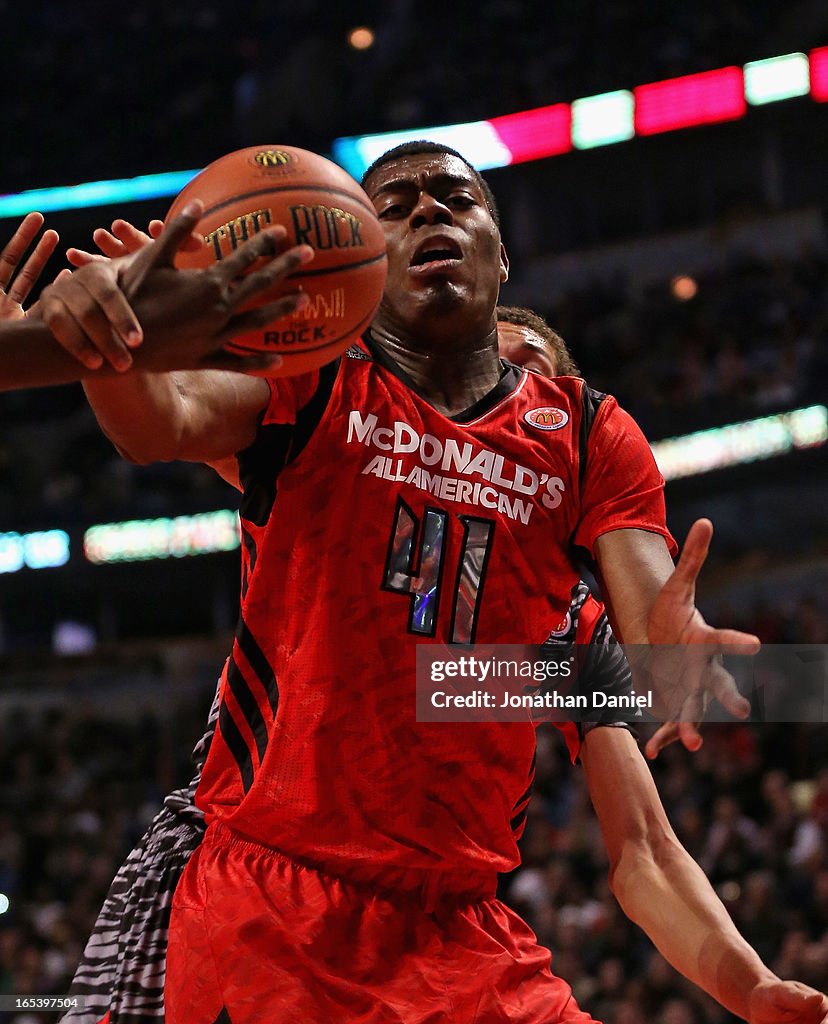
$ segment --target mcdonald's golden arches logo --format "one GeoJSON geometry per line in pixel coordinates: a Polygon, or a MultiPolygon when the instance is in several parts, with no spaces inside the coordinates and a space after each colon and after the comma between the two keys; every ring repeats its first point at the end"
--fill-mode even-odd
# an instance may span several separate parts
{"type": "Polygon", "coordinates": [[[527,424],[541,430],[550,431],[560,429],[568,423],[569,419],[569,414],[560,408],[552,407],[541,407],[529,411],[524,414],[524,419],[527,424]]]}
{"type": "Polygon", "coordinates": [[[265,168],[272,168],[283,167],[291,162],[292,158],[291,154],[285,151],[277,149],[266,149],[258,151],[254,156],[253,159],[256,164],[265,168]]]}

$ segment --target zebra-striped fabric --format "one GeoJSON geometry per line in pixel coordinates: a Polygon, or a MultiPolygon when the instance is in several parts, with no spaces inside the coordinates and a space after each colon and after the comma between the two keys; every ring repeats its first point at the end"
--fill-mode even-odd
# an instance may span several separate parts
{"type": "Polygon", "coordinates": [[[107,1024],[139,1024],[164,1020],[164,989],[169,921],[174,891],[187,862],[205,834],[203,816],[193,801],[216,724],[219,704],[217,690],[208,721],[208,730],[192,752],[196,773],[188,786],[170,794],[137,847],[129,854],[112,883],[70,987],[70,995],[78,997],[78,1006],[61,1017],[61,1024],[99,1024],[108,1013],[107,1024]]]}

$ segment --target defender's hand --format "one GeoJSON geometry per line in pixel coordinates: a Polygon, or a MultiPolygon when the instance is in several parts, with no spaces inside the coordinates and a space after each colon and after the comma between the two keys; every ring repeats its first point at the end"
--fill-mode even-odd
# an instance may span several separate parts
{"type": "Polygon", "coordinates": [[[23,257],[44,223],[44,217],[39,212],[32,212],[26,216],[0,254],[0,320],[22,319],[26,314],[23,304],[55,249],[59,239],[57,232],[51,229],[46,230],[38,241],[33,252],[21,267],[23,257]]]}
{"type": "Polygon", "coordinates": [[[677,721],[678,736],[689,749],[697,749],[701,740],[696,723],[701,722],[708,699],[716,698],[728,712],[739,718],[746,718],[750,710],[749,702],[741,695],[731,674],[724,669],[719,656],[725,654],[753,655],[760,649],[760,641],[756,636],[732,629],[717,629],[707,624],[695,605],[696,580],[708,553],[713,527],[708,519],[700,519],[693,524],[674,572],[663,586],[654,603],[648,621],[649,654],[660,683],[659,690],[669,718],[677,721]],[[659,651],[659,645],[670,645],[670,650],[659,651]]]}

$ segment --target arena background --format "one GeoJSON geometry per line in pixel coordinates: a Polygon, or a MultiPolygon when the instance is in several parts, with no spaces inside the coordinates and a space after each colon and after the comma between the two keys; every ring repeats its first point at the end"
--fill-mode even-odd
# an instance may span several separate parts
{"type": "MultiPolygon", "coordinates": [[[[828,6],[816,0],[699,0],[656,5],[639,0],[566,0],[553,4],[482,0],[470,6],[402,0],[345,4],[135,0],[122,10],[92,2],[15,5],[2,1],[5,79],[0,190],[5,193],[193,168],[242,145],[283,142],[330,153],[335,137],[480,121],[779,56],[801,55],[756,72],[748,102],[719,122],[624,138],[630,100],[620,99],[621,119],[590,119],[587,105],[568,108],[585,132],[571,151],[490,171],[514,268],[503,301],[531,305],[565,336],[590,384],[619,396],[653,442],[706,430],[700,447],[679,450],[667,490],[670,526],[680,539],[699,514],[711,516],[717,531],[700,593],[702,609],[715,623],[753,629],[767,642],[828,643],[828,447],[828,246],[825,233],[828,140],[828,6]],[[358,25],[373,30],[373,46],[355,50],[347,34],[358,25]],[[735,435],[716,428],[750,422],[735,435]]],[[[200,733],[235,618],[239,578],[232,491],[205,468],[185,465],[129,466],[100,435],[79,386],[0,394],[0,993],[63,993],[109,882],[168,790],[187,781],[189,748],[200,733]],[[156,524],[88,534],[91,527],[137,520],[156,524]]],[[[670,748],[652,768],[678,835],[705,869],[742,931],[776,972],[825,989],[828,984],[828,726],[804,724],[708,727],[699,754],[670,748]]],[[[568,767],[563,746],[552,734],[542,737],[522,868],[503,881],[503,893],[554,952],[554,966],[594,1015],[614,1024],[713,1024],[729,1017],[676,975],[619,911],[607,889],[605,857],[579,769],[568,767]]],[[[49,213],[63,244],[86,247],[93,228],[121,214],[142,224],[169,205],[161,199],[49,213]]],[[[7,1014],[17,1024],[49,1020],[49,1015],[7,1014]]],[[[0,241],[9,238],[17,219],[0,219],[0,241]]],[[[714,81],[700,110],[720,96],[714,81]]],[[[44,279],[65,264],[55,256],[44,279]]]]}

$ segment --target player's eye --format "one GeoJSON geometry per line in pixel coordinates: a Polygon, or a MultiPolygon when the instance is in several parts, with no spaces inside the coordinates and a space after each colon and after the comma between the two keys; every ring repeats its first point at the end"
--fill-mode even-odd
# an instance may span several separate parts
{"type": "Polygon", "coordinates": [[[449,205],[458,208],[465,209],[475,205],[475,201],[473,197],[464,193],[457,193],[449,196],[445,202],[449,205]]]}
{"type": "Polygon", "coordinates": [[[399,203],[394,203],[383,207],[378,214],[378,219],[393,219],[406,215],[406,207],[399,203]]]}

